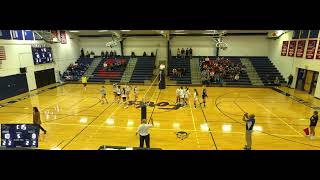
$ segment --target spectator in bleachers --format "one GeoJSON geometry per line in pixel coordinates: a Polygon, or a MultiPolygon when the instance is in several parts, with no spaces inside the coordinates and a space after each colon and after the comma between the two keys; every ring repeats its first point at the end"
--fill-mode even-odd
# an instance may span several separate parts
{"type": "Polygon", "coordinates": [[[177,50],[177,58],[180,58],[181,57],[181,53],[179,47],[177,50]]]}
{"type": "Polygon", "coordinates": [[[177,75],[177,69],[173,68],[172,73],[175,78],[177,75]]]}
{"type": "Polygon", "coordinates": [[[239,73],[237,73],[234,79],[237,81],[238,81],[240,77],[239,73]]]}
{"type": "Polygon", "coordinates": [[[90,54],[88,50],[86,53],[86,57],[90,57],[90,54]]]}
{"type": "Polygon", "coordinates": [[[146,52],[144,52],[143,55],[144,57],[147,56],[146,52]]]}
{"type": "Polygon", "coordinates": [[[106,49],[105,56],[107,59],[109,57],[109,53],[106,49]]]}
{"type": "Polygon", "coordinates": [[[105,57],[105,55],[104,51],[101,51],[101,58],[105,57]]]}
{"type": "Polygon", "coordinates": [[[117,53],[115,49],[114,51],[114,57],[118,56],[117,55],[117,53]]]}
{"type": "Polygon", "coordinates": [[[135,58],[136,56],[134,52],[131,52],[131,58],[135,58]]]}
{"type": "Polygon", "coordinates": [[[189,55],[189,49],[187,47],[186,52],[186,57],[190,56],[189,55]]]}
{"type": "Polygon", "coordinates": [[[189,55],[191,59],[192,57],[192,52],[193,54],[192,49],[191,47],[189,50],[189,55]]]}
{"type": "Polygon", "coordinates": [[[274,85],[279,86],[280,86],[280,84],[279,77],[276,76],[274,81],[274,85]]]}
{"type": "Polygon", "coordinates": [[[154,53],[152,51],[151,53],[151,57],[154,57],[154,53]]]}
{"type": "Polygon", "coordinates": [[[82,57],[86,56],[84,55],[84,51],[82,47],[81,52],[81,57],[82,57]]]}
{"type": "Polygon", "coordinates": [[[185,57],[185,51],[183,47],[181,50],[181,55],[184,60],[185,57]]]}
{"type": "Polygon", "coordinates": [[[108,57],[114,57],[114,54],[112,50],[110,52],[110,56],[108,57]]]}

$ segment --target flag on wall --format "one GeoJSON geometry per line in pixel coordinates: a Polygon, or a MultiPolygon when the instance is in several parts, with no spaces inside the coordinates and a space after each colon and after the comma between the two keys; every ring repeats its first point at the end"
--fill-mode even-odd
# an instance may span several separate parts
{"type": "Polygon", "coordinates": [[[316,59],[320,59],[320,44],[319,42],[318,47],[316,55],[316,59]]]}
{"type": "Polygon", "coordinates": [[[309,30],[301,30],[300,39],[307,39],[309,35],[309,30]]]}
{"type": "Polygon", "coordinates": [[[299,39],[300,31],[301,30],[294,30],[293,33],[292,39],[299,39]]]}
{"type": "Polygon", "coordinates": [[[296,41],[290,41],[289,47],[288,56],[293,57],[295,53],[296,47],[296,41]]]}
{"type": "Polygon", "coordinates": [[[4,46],[0,46],[0,60],[6,60],[6,57],[5,50],[4,46]]]}
{"type": "Polygon", "coordinates": [[[11,31],[12,35],[12,39],[17,40],[23,40],[23,35],[22,30],[13,30],[11,31]]]}
{"type": "Polygon", "coordinates": [[[288,41],[283,41],[282,49],[281,52],[281,56],[286,56],[287,54],[288,47],[289,43],[288,41]]]}
{"type": "Polygon", "coordinates": [[[60,36],[61,44],[67,44],[66,31],[61,30],[60,32],[60,36]]]}
{"type": "Polygon", "coordinates": [[[319,32],[319,30],[310,30],[309,38],[318,38],[319,32]]]}
{"type": "Polygon", "coordinates": [[[297,46],[296,57],[303,57],[304,51],[306,40],[299,40],[297,46]]]}
{"type": "Polygon", "coordinates": [[[315,49],[316,51],[317,40],[309,40],[308,43],[306,54],[306,59],[314,59],[315,49]]]}
{"type": "Polygon", "coordinates": [[[25,38],[23,39],[28,40],[34,40],[33,32],[30,30],[24,30],[24,36],[25,38]]]}

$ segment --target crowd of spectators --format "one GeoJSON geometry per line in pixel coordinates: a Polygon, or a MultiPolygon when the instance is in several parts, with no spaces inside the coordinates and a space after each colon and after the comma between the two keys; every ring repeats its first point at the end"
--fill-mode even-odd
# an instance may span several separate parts
{"type": "Polygon", "coordinates": [[[112,59],[108,59],[103,63],[103,67],[105,71],[124,71],[126,66],[126,62],[127,63],[125,59],[123,58],[110,58],[112,59]]]}
{"type": "Polygon", "coordinates": [[[232,62],[228,59],[222,58],[224,57],[219,57],[215,59],[211,59],[208,57],[204,58],[201,58],[200,61],[201,76],[202,82],[203,84],[218,83],[222,83],[226,80],[233,81],[238,81],[240,77],[240,74],[245,72],[246,70],[245,66],[240,63],[236,64],[232,62]]]}
{"type": "Polygon", "coordinates": [[[192,48],[187,48],[186,51],[183,47],[180,51],[180,48],[178,48],[177,51],[177,58],[180,58],[185,59],[185,57],[189,57],[192,58],[193,51],[192,48]]]}
{"type": "Polygon", "coordinates": [[[76,63],[74,64],[70,64],[67,69],[63,74],[62,76],[63,78],[64,79],[68,81],[76,81],[80,80],[80,79],[86,71],[88,69],[89,65],[89,62],[88,64],[82,63],[76,63]]]}

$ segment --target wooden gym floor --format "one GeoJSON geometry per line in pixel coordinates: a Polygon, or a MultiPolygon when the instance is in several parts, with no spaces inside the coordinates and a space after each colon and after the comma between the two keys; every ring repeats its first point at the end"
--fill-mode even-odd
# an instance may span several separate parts
{"type": "MultiPolygon", "coordinates": [[[[309,123],[309,118],[312,114],[313,109],[271,89],[265,88],[240,88],[208,87],[207,107],[199,107],[188,106],[174,110],[176,86],[169,86],[164,90],[159,90],[155,85],[147,93],[147,100],[154,102],[169,102],[169,106],[162,106],[148,107],[148,120],[151,115],[156,126],[150,130],[151,147],[169,150],[241,150],[245,143],[245,128],[242,118],[244,112],[254,113],[256,117],[256,123],[253,135],[253,150],[309,150],[320,149],[320,136],[313,141],[305,137],[303,130],[309,123]],[[186,132],[188,136],[178,136],[180,131],[186,132]]],[[[39,149],[88,150],[96,150],[102,145],[138,147],[140,138],[134,134],[140,122],[140,110],[133,105],[125,109],[123,104],[112,102],[114,98],[111,90],[111,85],[106,85],[107,89],[109,104],[101,104],[99,92],[101,85],[89,84],[85,92],[80,84],[67,84],[53,89],[43,88],[48,90],[39,93],[41,89],[12,98],[0,101],[0,104],[31,94],[31,96],[0,108],[0,123],[32,123],[32,106],[38,106],[41,113],[44,128],[49,132],[45,135],[40,134],[39,149]]],[[[316,106],[320,106],[320,101],[304,93],[287,90],[316,106]]],[[[150,86],[139,86],[139,101],[144,94],[150,86]]],[[[193,104],[193,95],[190,96],[189,104],[193,104]]],[[[198,92],[202,92],[202,87],[197,87],[198,92]]],[[[316,131],[316,137],[320,132],[319,127],[316,131]]],[[[194,87],[190,87],[192,95],[194,87]]]]}

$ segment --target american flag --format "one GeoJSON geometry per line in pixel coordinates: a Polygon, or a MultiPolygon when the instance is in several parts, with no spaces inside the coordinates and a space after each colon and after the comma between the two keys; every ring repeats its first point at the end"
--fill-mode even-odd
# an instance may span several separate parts
{"type": "Polygon", "coordinates": [[[0,60],[6,60],[6,57],[5,50],[4,46],[0,46],[0,60]]]}

